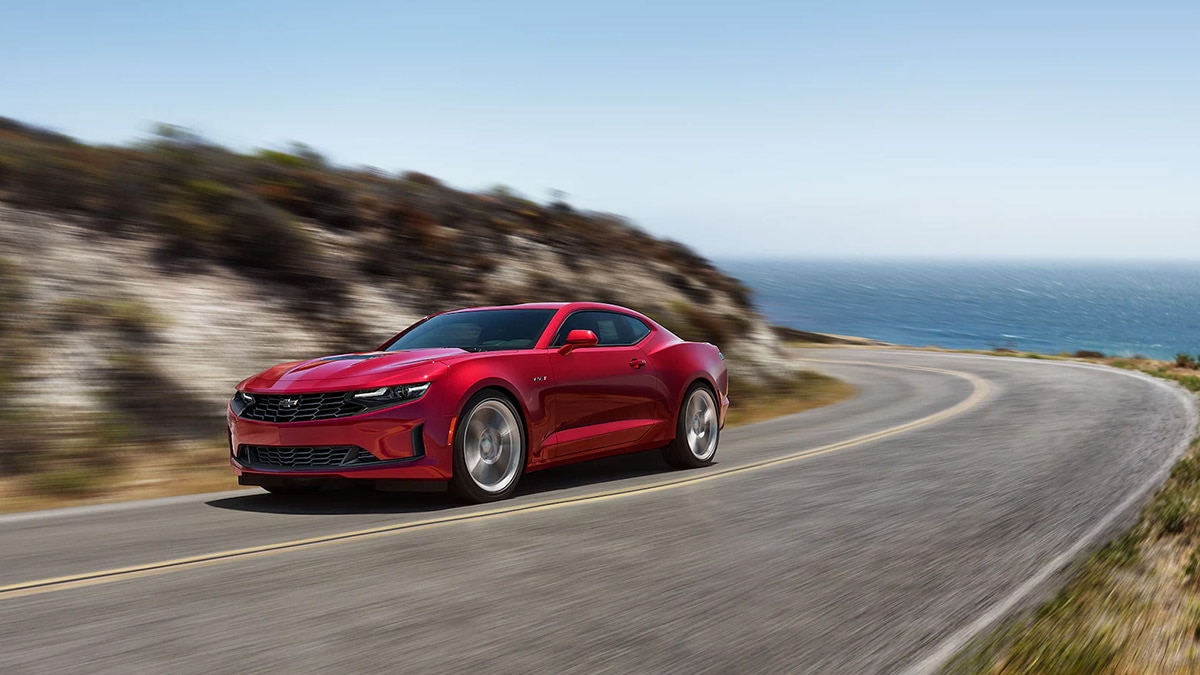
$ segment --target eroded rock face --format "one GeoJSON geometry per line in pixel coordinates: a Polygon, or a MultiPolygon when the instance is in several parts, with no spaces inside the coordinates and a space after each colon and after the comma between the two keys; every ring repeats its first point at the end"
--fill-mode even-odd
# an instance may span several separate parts
{"type": "Polygon", "coordinates": [[[585,237],[555,229],[549,234],[519,223],[489,237],[476,226],[431,226],[424,244],[408,244],[378,229],[334,230],[316,221],[295,219],[288,222],[310,243],[303,275],[281,278],[222,259],[164,253],[167,241],[151,227],[102,224],[92,217],[21,209],[0,202],[0,249],[26,292],[10,318],[30,339],[31,351],[8,395],[64,418],[149,397],[172,397],[199,421],[218,419],[235,384],[245,376],[278,362],[333,352],[370,349],[429,311],[481,304],[530,301],[601,300],[641,310],[686,338],[715,342],[727,354],[733,376],[771,378],[790,369],[773,332],[749,304],[740,285],[680,246],[657,241],[609,216],[573,216],[595,228],[585,237]],[[155,390],[113,391],[122,386],[155,390]]]}

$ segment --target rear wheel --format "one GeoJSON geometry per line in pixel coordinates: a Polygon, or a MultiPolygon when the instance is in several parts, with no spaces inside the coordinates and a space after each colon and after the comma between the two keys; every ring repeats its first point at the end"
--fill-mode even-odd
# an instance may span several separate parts
{"type": "Polygon", "coordinates": [[[451,491],[461,500],[475,503],[495,501],[509,497],[514,492],[525,465],[526,441],[519,413],[512,402],[496,390],[484,390],[468,401],[460,418],[455,432],[453,476],[450,483],[451,491]]]}
{"type": "Polygon", "coordinates": [[[679,469],[696,468],[710,465],[714,461],[719,440],[719,410],[712,392],[704,384],[696,383],[690,387],[680,407],[675,438],[663,451],[664,458],[672,466],[679,469]]]}

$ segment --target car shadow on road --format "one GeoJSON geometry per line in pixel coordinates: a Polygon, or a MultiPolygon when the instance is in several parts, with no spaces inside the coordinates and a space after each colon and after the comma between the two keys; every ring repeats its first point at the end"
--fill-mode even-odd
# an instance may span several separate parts
{"type": "MultiPolygon", "coordinates": [[[[326,490],[312,495],[275,495],[264,492],[208,501],[207,505],[217,508],[248,512],[306,515],[388,514],[433,512],[465,506],[445,492],[428,493],[380,491],[367,486],[349,484],[344,487],[326,490]]],[[[514,496],[545,495],[558,491],[671,472],[660,452],[653,450],[638,453],[594,460],[530,473],[522,478],[514,496]]]]}

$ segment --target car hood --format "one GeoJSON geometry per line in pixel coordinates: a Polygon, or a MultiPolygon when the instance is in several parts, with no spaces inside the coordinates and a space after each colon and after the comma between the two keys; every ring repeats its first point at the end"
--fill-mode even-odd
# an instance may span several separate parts
{"type": "Polygon", "coordinates": [[[458,348],[439,348],[384,352],[366,352],[335,355],[277,365],[243,381],[237,388],[252,393],[297,393],[362,389],[429,380],[447,367],[437,360],[467,353],[458,348]]]}

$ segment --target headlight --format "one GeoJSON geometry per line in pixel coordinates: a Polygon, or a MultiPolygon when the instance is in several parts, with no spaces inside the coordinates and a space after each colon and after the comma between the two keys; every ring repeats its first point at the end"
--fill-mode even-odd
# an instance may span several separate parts
{"type": "Polygon", "coordinates": [[[358,392],[354,393],[352,397],[358,401],[371,406],[379,406],[416,400],[426,393],[430,386],[429,382],[413,384],[399,385],[358,392]]]}

